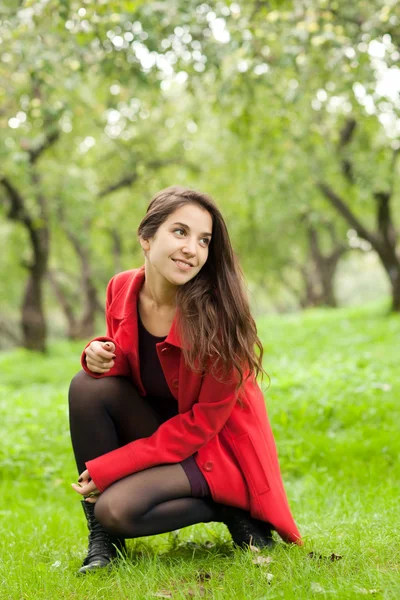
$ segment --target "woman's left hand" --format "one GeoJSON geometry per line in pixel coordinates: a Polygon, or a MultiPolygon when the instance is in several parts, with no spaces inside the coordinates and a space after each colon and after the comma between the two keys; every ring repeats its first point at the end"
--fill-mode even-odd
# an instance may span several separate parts
{"type": "Polygon", "coordinates": [[[95,483],[91,480],[90,475],[88,470],[85,470],[80,476],[78,480],[78,484],[72,484],[72,488],[78,493],[85,497],[85,501],[91,503],[96,503],[97,499],[101,492],[97,489],[95,483]]]}

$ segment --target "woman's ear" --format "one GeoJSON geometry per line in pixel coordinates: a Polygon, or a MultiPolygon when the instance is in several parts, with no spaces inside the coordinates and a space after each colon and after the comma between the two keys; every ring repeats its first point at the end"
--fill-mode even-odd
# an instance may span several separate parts
{"type": "Polygon", "coordinates": [[[144,237],[139,237],[139,242],[142,248],[145,253],[149,250],[150,246],[149,242],[148,240],[143,238],[144,237]]]}

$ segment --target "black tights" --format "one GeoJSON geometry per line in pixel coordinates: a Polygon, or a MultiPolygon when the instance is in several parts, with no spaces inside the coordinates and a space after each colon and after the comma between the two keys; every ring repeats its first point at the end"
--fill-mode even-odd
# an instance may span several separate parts
{"type": "MultiPolygon", "coordinates": [[[[100,495],[95,506],[95,518],[112,534],[127,538],[131,538],[159,534],[197,523],[218,520],[216,505],[210,500],[191,497],[190,483],[181,465],[177,463],[153,467],[126,477],[114,483],[100,495]]],[[[147,437],[154,433],[160,424],[157,415],[128,379],[120,377],[109,377],[94,379],[81,370],[72,380],[69,392],[70,426],[72,443],[79,474],[86,469],[85,462],[139,438],[147,437]]]]}

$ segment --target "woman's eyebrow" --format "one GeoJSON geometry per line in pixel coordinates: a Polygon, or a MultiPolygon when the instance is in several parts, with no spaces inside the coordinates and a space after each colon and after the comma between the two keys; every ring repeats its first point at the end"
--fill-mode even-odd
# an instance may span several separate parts
{"type": "MultiPolygon", "coordinates": [[[[172,224],[181,226],[190,231],[190,227],[186,224],[180,222],[176,222],[172,224]]],[[[212,236],[212,233],[208,232],[204,232],[199,235],[203,236],[212,236]]]]}

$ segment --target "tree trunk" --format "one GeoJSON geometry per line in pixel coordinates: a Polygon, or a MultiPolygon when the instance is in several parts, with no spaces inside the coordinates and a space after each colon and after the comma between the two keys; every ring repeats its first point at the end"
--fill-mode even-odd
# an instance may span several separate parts
{"type": "Polygon", "coordinates": [[[37,277],[33,268],[29,275],[24,294],[22,306],[21,321],[23,336],[23,346],[28,349],[43,352],[46,350],[46,340],[47,330],[43,307],[43,281],[41,277],[37,277]]]}
{"type": "Polygon", "coordinates": [[[394,312],[400,312],[400,277],[397,277],[397,282],[393,284],[392,289],[392,303],[391,310],[394,312]]]}
{"type": "Polygon", "coordinates": [[[73,303],[69,300],[68,296],[64,291],[62,286],[58,281],[56,273],[50,270],[47,275],[52,288],[59,303],[64,313],[67,323],[68,328],[67,331],[67,335],[68,339],[73,340],[78,339],[79,335],[79,324],[76,319],[74,314],[73,307],[73,303]]]}
{"type": "Polygon", "coordinates": [[[396,312],[400,312],[400,262],[390,249],[390,248],[380,249],[377,252],[388,275],[389,281],[391,288],[391,311],[396,312]]]}
{"type": "Polygon", "coordinates": [[[313,306],[322,306],[337,307],[337,303],[334,291],[334,277],[339,260],[347,250],[347,246],[337,240],[333,225],[330,222],[323,225],[328,228],[332,241],[333,248],[329,254],[324,254],[321,247],[319,232],[311,223],[307,223],[307,233],[309,241],[310,251],[311,265],[314,270],[312,280],[314,281],[313,290],[313,306]]]}
{"type": "Polygon", "coordinates": [[[319,274],[319,279],[321,283],[321,292],[319,300],[319,305],[330,306],[328,307],[337,308],[337,302],[334,290],[334,277],[337,269],[338,263],[343,254],[346,252],[347,248],[343,247],[339,247],[330,255],[324,258],[323,262],[318,266],[319,274]]]}
{"type": "MultiPolygon", "coordinates": [[[[79,339],[93,338],[95,331],[95,316],[99,306],[97,291],[93,279],[93,273],[90,261],[90,254],[89,250],[72,229],[66,225],[64,218],[62,222],[64,230],[80,261],[81,267],[81,278],[83,302],[84,302],[83,313],[79,319],[76,319],[79,329],[73,336],[77,335],[79,339]]],[[[90,225],[90,221],[86,221],[83,225],[85,231],[89,232],[90,225]]],[[[77,339],[75,336],[73,339],[77,339]]]]}
{"type": "Polygon", "coordinates": [[[122,265],[122,241],[121,236],[115,228],[111,228],[109,232],[112,242],[112,252],[114,260],[114,272],[117,273],[121,272],[123,270],[122,265]]]}
{"type": "Polygon", "coordinates": [[[334,277],[338,263],[346,249],[338,248],[326,257],[320,256],[318,261],[315,260],[315,256],[311,253],[306,265],[294,264],[291,265],[297,268],[302,280],[302,290],[298,289],[285,277],[281,273],[280,278],[285,286],[297,299],[302,309],[325,306],[333,307],[337,307],[336,297],[334,291],[334,277]]]}
{"type": "Polygon", "coordinates": [[[82,265],[82,274],[84,287],[85,303],[85,309],[80,322],[80,337],[85,339],[94,337],[95,331],[95,316],[98,305],[97,292],[93,282],[90,266],[88,260],[85,260],[81,255],[82,265]]]}
{"type": "Polygon", "coordinates": [[[314,271],[307,266],[309,265],[305,265],[300,268],[300,272],[303,282],[303,290],[300,296],[300,305],[302,309],[314,307],[318,305],[317,288],[314,271]]]}
{"type": "Polygon", "coordinates": [[[49,249],[49,233],[47,227],[39,229],[31,229],[30,234],[33,250],[33,263],[28,266],[29,274],[24,293],[21,310],[21,323],[23,335],[23,346],[28,349],[43,352],[46,350],[46,345],[47,329],[43,305],[43,295],[44,279],[46,274],[47,268],[49,249]]]}
{"type": "Polygon", "coordinates": [[[325,306],[333,308],[337,308],[337,303],[334,291],[334,284],[333,286],[334,278],[334,271],[326,269],[320,275],[320,279],[322,284],[321,288],[321,292],[319,296],[318,301],[319,306],[325,306]]]}
{"type": "MultiPolygon", "coordinates": [[[[81,300],[72,299],[65,289],[63,285],[58,281],[57,274],[53,272],[48,272],[48,277],[57,299],[64,313],[68,325],[67,334],[68,339],[73,340],[85,339],[94,337],[95,329],[95,314],[98,309],[100,304],[97,297],[97,291],[92,281],[90,272],[82,272],[83,294],[85,305],[84,311],[82,317],[76,316],[74,305],[81,305],[81,300]]],[[[73,296],[77,296],[74,292],[73,296]]]]}

